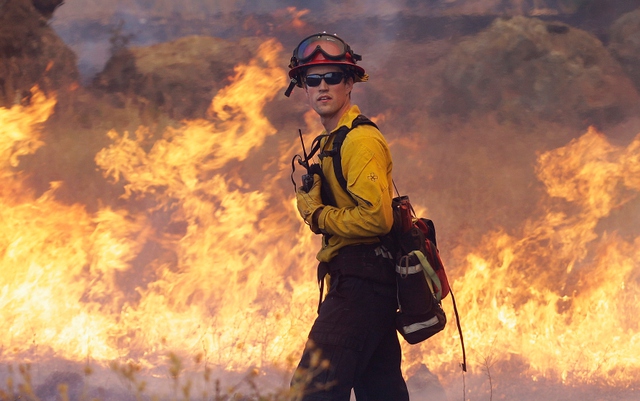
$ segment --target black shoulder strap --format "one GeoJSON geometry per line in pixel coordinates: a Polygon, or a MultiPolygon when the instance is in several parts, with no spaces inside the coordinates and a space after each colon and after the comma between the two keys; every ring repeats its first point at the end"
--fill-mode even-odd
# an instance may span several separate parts
{"type": "Polygon", "coordinates": [[[321,152],[318,157],[322,159],[327,156],[331,156],[335,175],[340,185],[348,195],[347,186],[347,182],[342,170],[341,157],[341,147],[348,133],[359,125],[371,125],[378,129],[376,124],[363,115],[358,115],[353,121],[351,127],[343,126],[341,127],[334,133],[333,146],[331,150],[321,152]]]}

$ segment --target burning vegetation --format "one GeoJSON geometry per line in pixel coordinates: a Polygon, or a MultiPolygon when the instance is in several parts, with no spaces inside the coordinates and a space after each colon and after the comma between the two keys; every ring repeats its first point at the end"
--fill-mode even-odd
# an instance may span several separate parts
{"type": "MultiPolygon", "coordinates": [[[[284,387],[314,317],[317,295],[314,257],[317,240],[297,217],[289,175],[291,156],[298,152],[297,129],[302,128],[307,144],[321,129],[306,109],[300,90],[285,100],[286,68],[291,47],[301,32],[325,30],[309,10],[290,8],[266,15],[229,14],[243,21],[244,36],[186,35],[149,46],[131,44],[117,49],[101,72],[81,86],[75,55],[46,23],[56,3],[40,12],[29,1],[0,2],[0,315],[4,329],[0,335],[4,400],[18,394],[49,399],[53,387],[71,399],[135,399],[151,392],[175,399],[223,399],[219,380],[242,384],[235,392],[284,387]]],[[[406,375],[414,399],[457,400],[558,398],[590,400],[633,400],[640,391],[640,328],[638,323],[640,288],[640,118],[636,51],[640,14],[635,10],[611,21],[609,41],[570,23],[570,18],[494,17],[471,32],[445,37],[415,28],[417,17],[399,13],[364,29],[364,35],[329,26],[351,38],[371,72],[371,82],[357,85],[353,100],[379,124],[393,151],[395,182],[438,227],[439,245],[458,301],[469,359],[469,373],[460,373],[459,339],[454,323],[424,344],[404,347],[406,375]],[[402,34],[393,42],[383,34],[395,30],[402,34]]],[[[549,0],[535,9],[555,9],[549,0]]],[[[577,12],[563,1],[564,12],[577,12]]]]}

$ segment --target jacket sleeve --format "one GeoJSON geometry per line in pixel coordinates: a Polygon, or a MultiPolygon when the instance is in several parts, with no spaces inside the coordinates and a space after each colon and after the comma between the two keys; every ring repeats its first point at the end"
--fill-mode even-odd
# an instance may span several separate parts
{"type": "Polygon", "coordinates": [[[326,206],[320,215],[318,221],[320,230],[327,233],[347,238],[374,237],[387,234],[393,225],[393,216],[391,204],[392,198],[392,192],[390,188],[390,182],[392,163],[389,148],[381,135],[376,129],[377,135],[354,135],[344,142],[341,153],[343,173],[347,181],[347,189],[352,198],[356,201],[356,205],[340,207],[326,206]]]}

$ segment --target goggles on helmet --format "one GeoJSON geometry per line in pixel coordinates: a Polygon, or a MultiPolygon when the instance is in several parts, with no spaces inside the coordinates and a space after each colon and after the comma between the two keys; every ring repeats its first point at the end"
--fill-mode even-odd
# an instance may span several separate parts
{"type": "Polygon", "coordinates": [[[318,52],[322,53],[325,58],[331,60],[346,60],[351,57],[353,63],[362,59],[360,55],[354,54],[348,45],[343,40],[336,36],[323,33],[310,36],[303,40],[294,51],[291,63],[293,67],[306,63],[313,59],[318,52]]]}

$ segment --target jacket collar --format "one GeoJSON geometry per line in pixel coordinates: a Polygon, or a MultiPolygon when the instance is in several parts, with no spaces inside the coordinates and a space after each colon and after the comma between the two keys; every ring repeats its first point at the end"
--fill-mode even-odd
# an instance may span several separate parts
{"type": "Polygon", "coordinates": [[[338,123],[336,127],[332,132],[333,133],[334,132],[341,127],[344,126],[351,128],[354,119],[359,115],[360,115],[360,110],[358,106],[356,105],[352,105],[350,109],[345,113],[343,114],[338,123]]]}

